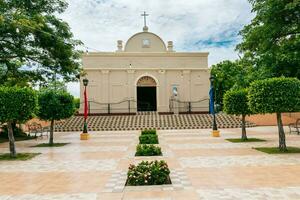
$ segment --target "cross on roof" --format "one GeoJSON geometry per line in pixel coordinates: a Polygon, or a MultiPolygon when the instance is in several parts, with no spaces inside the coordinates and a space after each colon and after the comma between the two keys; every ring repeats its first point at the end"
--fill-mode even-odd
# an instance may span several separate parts
{"type": "Polygon", "coordinates": [[[150,15],[148,14],[144,11],[144,13],[140,15],[144,17],[144,25],[146,28],[146,17],[150,15]]]}

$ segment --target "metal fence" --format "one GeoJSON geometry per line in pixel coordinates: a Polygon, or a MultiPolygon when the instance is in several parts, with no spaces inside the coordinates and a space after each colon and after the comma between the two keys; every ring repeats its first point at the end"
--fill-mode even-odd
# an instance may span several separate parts
{"type": "MultiPolygon", "coordinates": [[[[136,105],[137,104],[136,101],[132,100],[125,100],[120,102],[114,103],[101,103],[94,101],[88,101],[88,114],[117,114],[124,113],[129,114],[136,113],[137,110],[136,105]]],[[[82,102],[80,107],[82,108],[84,107],[83,102],[82,102]]]]}
{"type": "Polygon", "coordinates": [[[191,113],[204,112],[208,112],[209,102],[209,98],[205,98],[197,101],[182,101],[175,99],[170,99],[169,104],[170,112],[175,112],[176,110],[180,113],[191,113]]]}

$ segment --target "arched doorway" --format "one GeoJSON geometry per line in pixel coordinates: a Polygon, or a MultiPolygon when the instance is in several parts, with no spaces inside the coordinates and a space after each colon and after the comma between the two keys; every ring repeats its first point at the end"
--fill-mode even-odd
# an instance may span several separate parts
{"type": "Polygon", "coordinates": [[[140,78],[137,83],[137,110],[140,111],[157,111],[157,87],[156,89],[157,84],[155,80],[152,77],[148,76],[144,76],[140,78]]]}

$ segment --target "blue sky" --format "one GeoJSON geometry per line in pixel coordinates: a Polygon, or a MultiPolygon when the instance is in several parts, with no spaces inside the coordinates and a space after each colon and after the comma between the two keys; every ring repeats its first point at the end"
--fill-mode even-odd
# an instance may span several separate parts
{"type": "MultiPolygon", "coordinates": [[[[61,18],[69,23],[76,39],[80,39],[87,46],[91,48],[90,51],[116,51],[116,41],[121,40],[125,41],[132,35],[142,30],[143,24],[143,19],[140,14],[144,11],[150,14],[147,20],[148,30],[161,36],[164,41],[174,40],[175,51],[206,51],[210,52],[209,61],[209,65],[211,65],[227,59],[233,60],[237,58],[237,54],[234,50],[236,44],[240,43],[240,38],[238,34],[242,27],[250,22],[253,17],[251,11],[251,7],[247,0],[189,0],[187,1],[177,0],[78,0],[68,0],[69,6],[66,12],[60,15],[61,18]]],[[[74,96],[79,96],[79,83],[71,83],[67,85],[69,90],[74,96]]]]}

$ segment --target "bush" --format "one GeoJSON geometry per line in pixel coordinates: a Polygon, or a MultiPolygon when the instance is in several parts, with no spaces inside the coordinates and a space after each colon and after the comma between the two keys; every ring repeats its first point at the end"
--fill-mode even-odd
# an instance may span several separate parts
{"type": "Polygon", "coordinates": [[[8,127],[8,131],[10,152],[11,157],[16,157],[15,141],[14,137],[13,128],[13,124],[26,121],[32,118],[33,114],[36,109],[36,95],[34,91],[30,88],[10,87],[0,87],[0,123],[6,123],[8,127]]]}
{"type": "Polygon", "coordinates": [[[134,165],[130,165],[129,170],[127,174],[127,185],[131,186],[146,185],[155,185],[170,184],[171,182],[169,177],[170,171],[166,162],[162,160],[160,161],[150,161],[152,162],[147,161],[143,161],[136,166],[134,165]]]}
{"type": "Polygon", "coordinates": [[[136,156],[158,156],[162,155],[161,148],[153,145],[152,144],[150,145],[145,144],[141,145],[137,145],[136,150],[136,156]]]}
{"type": "Polygon", "coordinates": [[[50,130],[49,144],[53,146],[53,143],[54,121],[57,120],[65,119],[70,117],[75,113],[74,97],[68,93],[64,91],[60,90],[46,90],[44,91],[43,91],[39,94],[38,99],[39,109],[37,114],[39,118],[43,120],[47,120],[51,121],[50,130]]]}
{"type": "Polygon", "coordinates": [[[157,135],[149,134],[145,134],[147,135],[143,135],[139,136],[139,140],[140,144],[158,144],[158,137],[157,135]]]}
{"type": "Polygon", "coordinates": [[[300,110],[300,80],[293,78],[272,78],[264,80],[258,81],[253,82],[250,87],[248,96],[249,100],[249,106],[252,111],[256,113],[262,113],[260,114],[269,113],[276,113],[277,117],[278,130],[279,134],[279,147],[280,151],[287,151],[285,139],[285,135],[282,122],[281,115],[282,112],[295,112],[300,110]]]}
{"type": "Polygon", "coordinates": [[[153,134],[154,136],[156,134],[156,130],[154,129],[150,129],[148,130],[143,130],[141,133],[141,135],[153,134]]]}

